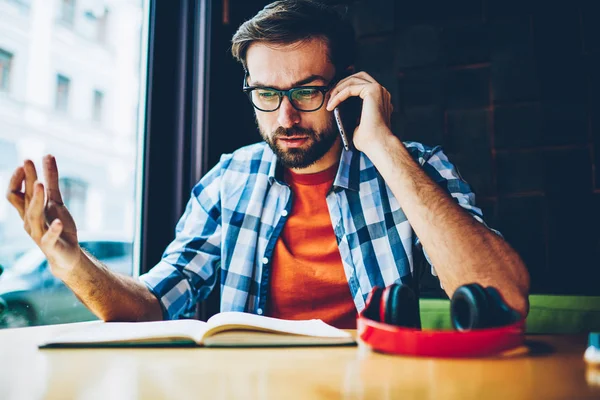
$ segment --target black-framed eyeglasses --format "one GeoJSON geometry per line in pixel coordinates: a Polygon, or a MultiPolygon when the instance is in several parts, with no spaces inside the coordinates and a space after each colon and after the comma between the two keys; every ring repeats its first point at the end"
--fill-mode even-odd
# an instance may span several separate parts
{"type": "Polygon", "coordinates": [[[284,96],[287,96],[289,101],[296,110],[304,112],[310,112],[317,111],[323,106],[327,92],[332,89],[336,82],[335,79],[327,86],[303,86],[292,88],[288,90],[281,90],[269,87],[247,86],[248,71],[244,73],[243,90],[248,96],[253,106],[257,109],[264,112],[272,112],[278,110],[280,107],[284,96]]]}

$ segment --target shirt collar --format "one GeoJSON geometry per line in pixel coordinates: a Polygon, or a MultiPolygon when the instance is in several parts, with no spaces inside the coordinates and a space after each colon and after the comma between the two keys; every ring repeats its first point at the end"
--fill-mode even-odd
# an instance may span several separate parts
{"type": "Polygon", "coordinates": [[[352,148],[348,151],[342,150],[337,174],[333,185],[348,190],[359,191],[360,175],[360,152],[352,148]]]}
{"type": "MultiPolygon", "coordinates": [[[[348,151],[342,150],[338,170],[333,185],[334,187],[338,187],[349,190],[359,191],[360,175],[360,152],[352,148],[348,151]]],[[[270,159],[271,161],[268,176],[269,182],[277,181],[279,183],[285,185],[284,178],[284,168],[278,160],[270,147],[265,142],[265,159],[270,159]]]]}

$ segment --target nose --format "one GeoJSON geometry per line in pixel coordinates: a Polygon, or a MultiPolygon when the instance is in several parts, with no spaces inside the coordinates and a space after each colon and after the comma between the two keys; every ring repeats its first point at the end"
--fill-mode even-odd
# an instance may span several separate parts
{"type": "Polygon", "coordinates": [[[282,102],[278,111],[278,122],[280,126],[286,128],[290,128],[300,122],[300,116],[298,111],[292,105],[288,97],[284,95],[282,102]]]}

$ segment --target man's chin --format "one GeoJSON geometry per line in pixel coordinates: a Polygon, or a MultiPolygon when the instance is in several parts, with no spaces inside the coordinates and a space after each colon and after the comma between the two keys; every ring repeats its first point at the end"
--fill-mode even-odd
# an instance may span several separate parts
{"type": "Polygon", "coordinates": [[[305,149],[295,148],[284,150],[279,147],[276,154],[281,164],[286,167],[289,168],[299,169],[308,167],[316,162],[318,160],[315,160],[307,153],[305,149]]]}

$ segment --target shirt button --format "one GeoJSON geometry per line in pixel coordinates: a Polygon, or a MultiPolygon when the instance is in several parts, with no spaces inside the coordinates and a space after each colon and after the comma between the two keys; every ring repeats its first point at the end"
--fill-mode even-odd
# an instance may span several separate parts
{"type": "Polygon", "coordinates": [[[263,312],[262,308],[258,308],[257,310],[257,314],[260,315],[264,314],[263,313],[263,312]]]}
{"type": "Polygon", "coordinates": [[[281,214],[284,218],[285,217],[288,215],[288,211],[284,209],[281,214]]]}
{"type": "Polygon", "coordinates": [[[269,259],[266,257],[265,257],[262,259],[262,263],[266,265],[267,263],[268,265],[269,259]]]}

